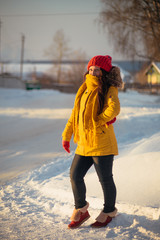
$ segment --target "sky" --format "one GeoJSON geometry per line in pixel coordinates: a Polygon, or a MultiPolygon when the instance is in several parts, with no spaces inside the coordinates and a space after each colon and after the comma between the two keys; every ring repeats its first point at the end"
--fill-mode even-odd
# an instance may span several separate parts
{"type": "Polygon", "coordinates": [[[24,60],[49,59],[45,54],[45,50],[49,48],[53,41],[53,38],[57,30],[62,29],[68,41],[69,46],[73,51],[80,50],[85,52],[88,58],[90,58],[96,55],[106,55],[108,54],[112,56],[113,60],[125,59],[123,55],[117,54],[114,50],[114,46],[107,33],[96,21],[103,6],[100,0],[46,0],[0,0],[1,37],[0,45],[1,53],[1,60],[16,60],[20,59],[22,33],[25,37],[24,50],[24,60]]]}

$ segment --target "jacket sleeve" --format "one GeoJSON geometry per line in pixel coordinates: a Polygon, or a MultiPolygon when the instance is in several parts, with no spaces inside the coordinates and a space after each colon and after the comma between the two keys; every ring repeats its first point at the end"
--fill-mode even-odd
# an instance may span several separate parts
{"type": "Polygon", "coordinates": [[[110,87],[110,88],[107,94],[105,101],[104,107],[102,112],[99,116],[98,114],[97,122],[97,126],[98,125],[100,126],[105,124],[110,121],[120,113],[120,104],[118,96],[118,89],[115,87],[110,87]]]}
{"type": "Polygon", "coordinates": [[[72,137],[73,131],[73,121],[74,111],[74,107],[71,114],[71,115],[68,121],[62,134],[62,139],[66,141],[70,141],[72,137]]]}

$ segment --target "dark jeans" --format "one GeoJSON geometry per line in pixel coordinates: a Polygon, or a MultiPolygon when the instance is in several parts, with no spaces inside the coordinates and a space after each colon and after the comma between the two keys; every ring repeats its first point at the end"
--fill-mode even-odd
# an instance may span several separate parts
{"type": "MultiPolygon", "coordinates": [[[[94,156],[90,157],[82,156],[76,154],[74,157],[71,167],[70,172],[70,176],[72,187],[75,203],[75,207],[76,209],[84,207],[86,204],[86,187],[84,181],[84,177],[87,172],[92,165],[94,164],[95,169],[96,171],[103,190],[104,198],[104,207],[103,212],[107,213],[111,212],[115,210],[116,190],[115,184],[113,180],[112,168],[113,164],[113,160],[114,156],[113,155],[103,156],[94,156]]],[[[94,184],[93,182],[93,186],[94,188],[94,184]]]]}

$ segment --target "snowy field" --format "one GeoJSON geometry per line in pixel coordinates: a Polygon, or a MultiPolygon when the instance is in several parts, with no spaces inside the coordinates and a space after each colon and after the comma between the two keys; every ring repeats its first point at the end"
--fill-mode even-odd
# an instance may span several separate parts
{"type": "Polygon", "coordinates": [[[72,141],[71,148],[71,153],[67,155],[61,146],[61,134],[73,107],[74,94],[65,94],[50,90],[32,91],[28,92],[23,90],[0,89],[0,180],[1,184],[0,191],[0,239],[7,240],[70,240],[74,239],[79,240],[110,239],[123,240],[160,239],[160,96],[143,95],[130,91],[124,93],[120,92],[119,96],[121,103],[121,112],[114,125],[119,147],[119,155],[115,157],[114,166],[114,177],[117,188],[117,201],[118,215],[106,228],[100,229],[92,229],[90,225],[99,213],[103,205],[103,198],[101,188],[93,167],[90,169],[86,177],[87,193],[87,200],[90,204],[89,210],[91,217],[86,223],[79,228],[74,230],[66,229],[73,209],[73,199],[69,177],[69,170],[74,154],[75,146],[72,141]]]}

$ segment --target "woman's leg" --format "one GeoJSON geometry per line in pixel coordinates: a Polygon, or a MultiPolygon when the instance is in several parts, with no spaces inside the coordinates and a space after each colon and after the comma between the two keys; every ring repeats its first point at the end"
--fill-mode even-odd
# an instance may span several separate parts
{"type": "Polygon", "coordinates": [[[99,180],[102,186],[104,197],[104,207],[103,212],[106,213],[112,212],[115,210],[116,192],[116,187],[113,179],[112,168],[113,164],[113,160],[114,156],[113,155],[110,155],[106,156],[98,156],[92,157],[93,159],[95,168],[99,178],[99,180]]]}
{"type": "Polygon", "coordinates": [[[92,157],[88,157],[82,156],[75,154],[71,167],[70,172],[70,176],[73,193],[75,202],[75,207],[76,209],[84,207],[86,204],[86,187],[84,181],[84,177],[87,172],[92,165],[93,164],[93,160],[92,157]]]}

